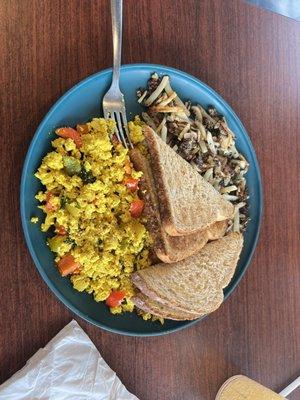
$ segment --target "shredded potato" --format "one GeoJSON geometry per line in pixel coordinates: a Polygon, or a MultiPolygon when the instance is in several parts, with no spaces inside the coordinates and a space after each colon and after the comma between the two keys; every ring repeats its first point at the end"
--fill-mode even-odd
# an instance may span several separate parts
{"type": "Polygon", "coordinates": [[[164,76],[161,81],[157,88],[156,89],[144,102],[144,103],[146,106],[150,106],[157,98],[164,89],[167,84],[169,80],[169,78],[168,76],[164,76]]]}

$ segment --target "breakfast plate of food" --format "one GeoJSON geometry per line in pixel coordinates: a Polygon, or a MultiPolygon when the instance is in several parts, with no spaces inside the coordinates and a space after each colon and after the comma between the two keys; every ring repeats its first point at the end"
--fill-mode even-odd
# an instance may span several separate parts
{"type": "Polygon", "coordinates": [[[258,239],[262,210],[262,192],[259,166],[250,140],[238,117],[224,100],[208,86],[188,74],[171,68],[148,64],[122,66],[120,83],[127,104],[128,129],[133,148],[125,148],[116,138],[114,121],[102,118],[100,103],[110,83],[111,70],[105,70],[85,79],[62,96],[45,117],[34,135],[25,160],[22,177],[20,198],[23,229],[30,253],[43,279],[58,298],[75,313],[90,322],[109,331],[131,335],[157,335],[174,331],[188,326],[221,307],[240,280],[249,264],[258,239]]]}

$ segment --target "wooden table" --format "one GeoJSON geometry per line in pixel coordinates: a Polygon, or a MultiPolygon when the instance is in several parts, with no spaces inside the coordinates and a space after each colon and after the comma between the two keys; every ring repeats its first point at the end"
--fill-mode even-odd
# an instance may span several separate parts
{"type": "Polygon", "coordinates": [[[144,400],[213,400],[219,386],[230,376],[242,373],[278,391],[299,373],[300,323],[299,319],[300,293],[299,270],[299,203],[300,23],[251,6],[240,0],[151,0],[125,0],[123,63],[148,62],[168,65],[191,73],[211,86],[229,102],[242,120],[254,144],[261,167],[264,186],[265,209],[260,241],[251,265],[241,283],[226,303],[210,317],[186,330],[166,336],[153,338],[133,338],[107,333],[88,324],[68,311],[52,294],[41,279],[25,246],[19,216],[19,182],[24,157],[35,129],[51,105],[68,89],[86,76],[112,65],[111,32],[108,1],[68,0],[0,0],[1,98],[1,195],[0,199],[1,221],[1,251],[0,382],[6,380],[73,318],[77,320],[93,341],[107,362],[117,373],[129,390],[144,400]]]}

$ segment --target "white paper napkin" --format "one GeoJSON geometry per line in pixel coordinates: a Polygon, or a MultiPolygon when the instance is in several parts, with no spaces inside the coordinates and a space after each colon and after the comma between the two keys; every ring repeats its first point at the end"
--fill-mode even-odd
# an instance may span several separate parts
{"type": "Polygon", "coordinates": [[[129,393],[116,374],[105,362],[96,348],[84,331],[83,331],[74,319],[64,328],[43,348],[39,350],[33,357],[29,359],[25,366],[8,380],[0,386],[0,400],[6,400],[127,400],[139,400],[136,396],[129,393]]]}

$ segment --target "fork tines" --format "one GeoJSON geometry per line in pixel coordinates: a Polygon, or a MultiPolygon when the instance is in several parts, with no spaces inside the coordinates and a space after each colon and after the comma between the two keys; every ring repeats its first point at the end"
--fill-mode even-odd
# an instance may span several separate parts
{"type": "Polygon", "coordinates": [[[124,112],[113,111],[109,112],[110,111],[105,111],[104,114],[104,118],[107,119],[112,119],[116,124],[115,131],[118,141],[122,143],[122,145],[126,148],[130,147],[133,148],[128,129],[127,122],[126,113],[124,112]]]}

